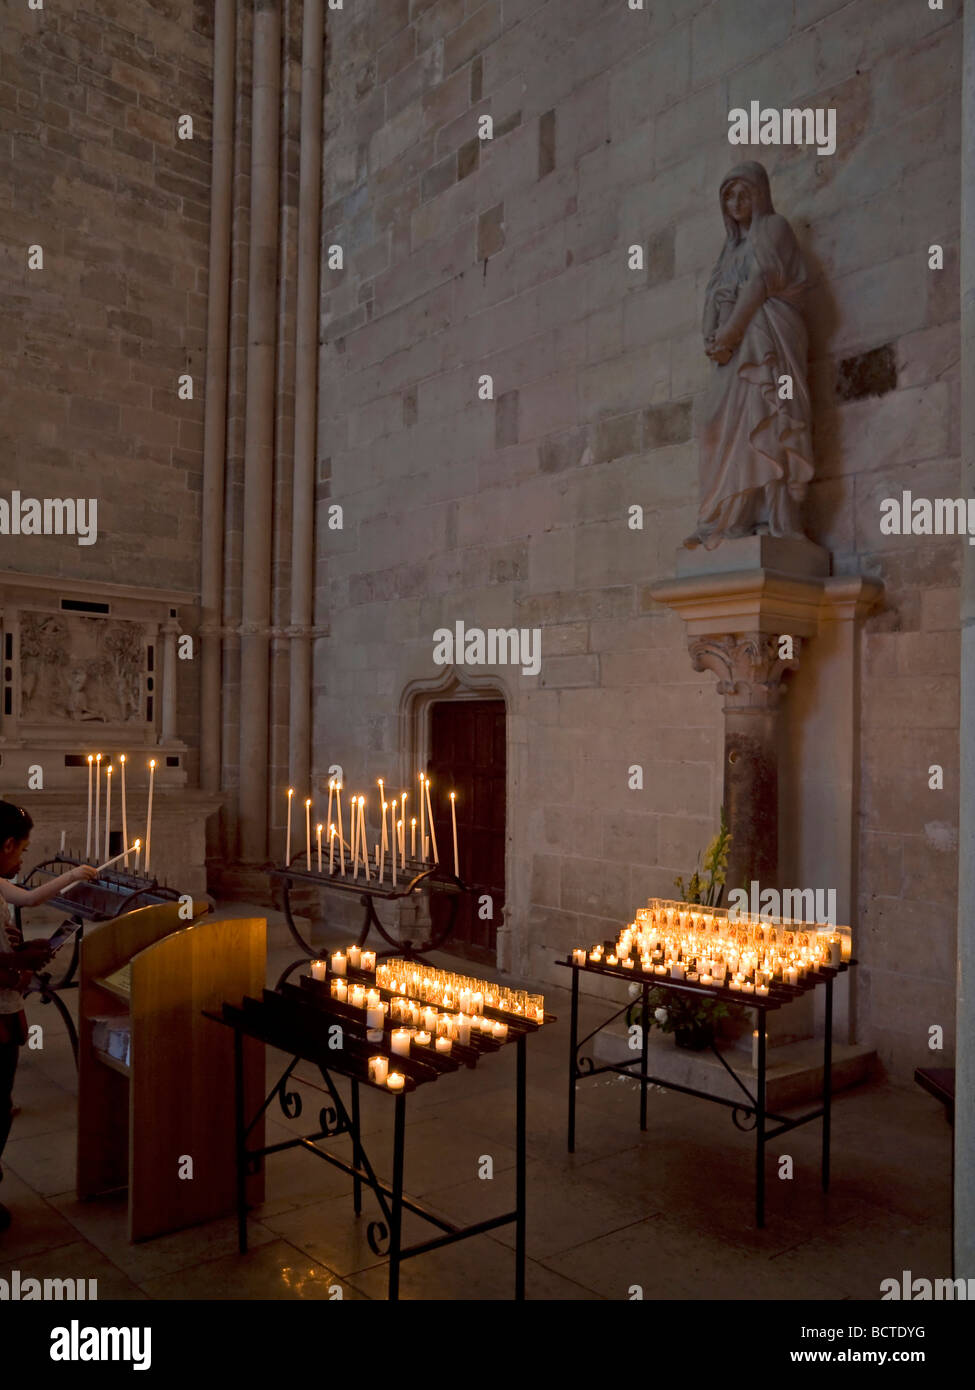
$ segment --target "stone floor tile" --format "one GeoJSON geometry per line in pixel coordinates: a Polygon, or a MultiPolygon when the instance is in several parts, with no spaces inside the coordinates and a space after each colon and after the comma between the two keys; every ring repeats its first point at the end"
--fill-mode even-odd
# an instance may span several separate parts
{"type": "Polygon", "coordinates": [[[242,1255],[237,1253],[196,1265],[188,1269],[143,1281],[142,1290],[152,1299],[193,1300],[293,1300],[326,1301],[336,1297],[335,1290],[340,1288],[342,1299],[360,1299],[364,1296],[341,1281],[335,1273],[283,1240],[275,1239],[242,1255]]]}

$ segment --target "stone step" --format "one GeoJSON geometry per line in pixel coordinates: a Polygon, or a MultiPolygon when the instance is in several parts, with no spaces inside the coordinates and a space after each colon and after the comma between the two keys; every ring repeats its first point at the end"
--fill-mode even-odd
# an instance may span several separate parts
{"type": "MultiPolygon", "coordinates": [[[[769,1049],[766,1076],[766,1105],[769,1110],[780,1110],[818,1100],[822,1093],[823,1065],[822,1039],[809,1039],[769,1049]]],[[[649,1046],[648,1072],[664,1081],[693,1088],[726,1099],[741,1098],[741,1092],[732,1078],[711,1051],[696,1052],[677,1047],[671,1035],[664,1035],[654,1030],[649,1046]]],[[[833,1043],[832,1054],[832,1086],[835,1093],[874,1076],[878,1065],[875,1051],[865,1046],[833,1043]]],[[[631,1063],[635,1057],[624,1036],[603,1031],[593,1041],[593,1054],[596,1065],[631,1063]]],[[[721,1050],[726,1060],[753,1095],[758,1077],[747,1052],[731,1047],[721,1050]]]]}

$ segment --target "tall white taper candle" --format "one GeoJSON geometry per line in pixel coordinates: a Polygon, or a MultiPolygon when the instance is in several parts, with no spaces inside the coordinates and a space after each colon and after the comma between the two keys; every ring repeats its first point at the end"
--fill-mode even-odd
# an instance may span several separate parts
{"type": "MultiPolygon", "coordinates": [[[[123,845],[128,847],[127,816],[126,781],[125,776],[126,754],[119,754],[121,793],[122,823],[123,845]]],[[[126,848],[124,856],[125,865],[127,869],[129,849],[126,848]]]]}
{"type": "Polygon", "coordinates": [[[86,849],[84,854],[87,862],[91,857],[92,818],[93,802],[93,766],[94,760],[93,755],[89,754],[87,759],[88,763],[88,795],[87,818],[86,849]]]}
{"type": "Polygon", "coordinates": [[[337,829],[338,835],[341,875],[345,877],[344,832],[341,799],[341,794],[342,786],[341,782],[336,782],[336,789],[337,815],[338,822],[337,829]]]}
{"type": "Polygon", "coordinates": [[[311,826],[310,817],[311,799],[307,797],[305,801],[306,823],[306,871],[311,872],[311,826]]]}
{"type": "Polygon", "coordinates": [[[286,868],[290,867],[291,855],[292,808],[294,792],[294,787],[289,787],[287,791],[288,806],[285,865],[286,868]]]}
{"type": "Polygon", "coordinates": [[[430,778],[425,778],[425,788],[430,830],[430,834],[434,863],[439,864],[439,857],[435,831],[434,820],[432,809],[432,804],[430,798],[430,778]]]}
{"type": "Polygon", "coordinates": [[[111,797],[113,766],[110,763],[106,770],[106,811],[104,845],[104,856],[107,861],[109,854],[110,820],[111,820],[111,797]]]}
{"type": "Polygon", "coordinates": [[[95,760],[95,809],[94,820],[93,851],[97,858],[97,848],[100,829],[100,778],[102,753],[97,753],[95,760]]]}
{"type": "Polygon", "coordinates": [[[454,870],[454,875],[459,878],[459,864],[456,813],[456,793],[451,790],[450,797],[453,840],[454,870]]]}
{"type": "Polygon", "coordinates": [[[151,836],[151,832],[154,786],[154,776],[156,763],[155,759],[151,759],[149,763],[150,774],[149,781],[145,850],[145,861],[144,874],[148,878],[150,870],[151,836]]]}

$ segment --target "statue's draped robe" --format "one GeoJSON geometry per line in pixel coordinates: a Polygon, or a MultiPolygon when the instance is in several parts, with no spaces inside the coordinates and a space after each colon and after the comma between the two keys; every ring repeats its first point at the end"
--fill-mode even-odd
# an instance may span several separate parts
{"type": "Polygon", "coordinates": [[[753,219],[747,235],[738,240],[730,235],[707,288],[704,318],[705,335],[723,325],[733,311],[739,291],[757,269],[763,277],[767,297],[754,314],[729,362],[714,369],[705,403],[701,429],[702,497],[696,539],[712,549],[726,536],[750,534],[764,522],[773,536],[800,534],[797,509],[813,471],[810,431],[811,410],[807,378],[808,337],[799,304],[806,285],[806,273],[796,239],[788,221],[772,211],[767,182],[748,179],[753,188],[753,219]],[[791,377],[793,399],[781,399],[780,378],[791,377]]]}

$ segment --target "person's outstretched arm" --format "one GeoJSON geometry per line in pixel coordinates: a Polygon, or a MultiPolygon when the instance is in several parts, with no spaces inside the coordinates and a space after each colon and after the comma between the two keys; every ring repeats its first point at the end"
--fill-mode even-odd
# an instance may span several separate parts
{"type": "Polygon", "coordinates": [[[25,889],[0,877],[0,897],[15,907],[30,907],[39,905],[62,892],[74,883],[97,878],[97,869],[89,865],[79,865],[50,881],[32,889],[25,889]]]}

